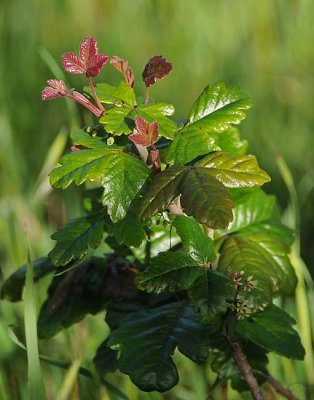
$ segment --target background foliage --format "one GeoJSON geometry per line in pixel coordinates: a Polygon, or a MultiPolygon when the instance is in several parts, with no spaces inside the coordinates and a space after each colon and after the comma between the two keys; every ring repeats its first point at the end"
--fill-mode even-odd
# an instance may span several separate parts
{"type": "MultiPolygon", "coordinates": [[[[313,76],[314,50],[312,45],[314,5],[310,0],[221,1],[189,0],[92,0],[27,0],[2,0],[0,7],[0,73],[1,77],[0,108],[0,229],[1,237],[0,250],[1,280],[25,262],[28,249],[33,258],[46,253],[51,247],[50,235],[68,219],[79,215],[79,191],[71,189],[61,197],[60,193],[50,192],[47,175],[64,149],[69,126],[88,124],[89,118],[82,110],[60,101],[43,104],[40,93],[51,73],[63,79],[58,56],[65,51],[77,51],[79,42],[87,35],[94,35],[101,49],[111,56],[117,54],[128,60],[138,76],[149,57],[161,53],[173,63],[175,72],[155,88],[152,96],[174,103],[176,110],[175,118],[182,122],[189,113],[192,102],[207,83],[223,79],[229,84],[239,86],[253,99],[254,105],[242,127],[243,136],[250,141],[250,151],[257,154],[262,166],[272,177],[272,183],[265,187],[277,195],[283,208],[288,207],[287,222],[293,223],[292,214],[298,222],[298,210],[293,208],[274,156],[280,153],[292,171],[301,212],[301,250],[310,270],[313,271],[314,246],[311,242],[313,235],[313,150],[311,145],[314,117],[313,112],[314,80],[313,76]]],[[[18,400],[26,394],[26,356],[7,336],[7,326],[13,322],[23,332],[22,307],[0,302],[0,336],[3,347],[0,357],[0,399],[9,389],[18,400]]],[[[43,346],[42,353],[58,355],[62,359],[78,359],[84,366],[91,364],[90,356],[98,344],[97,334],[88,334],[103,328],[102,315],[94,320],[89,319],[52,340],[49,347],[43,346]],[[65,351],[57,350],[66,345],[65,351]]],[[[296,363],[284,362],[277,357],[271,361],[284,382],[304,396],[305,371],[296,363]]],[[[176,398],[204,398],[207,392],[205,372],[185,363],[181,366],[187,372],[195,368],[196,382],[174,390],[172,394],[176,398]]],[[[64,372],[46,365],[42,368],[49,398],[54,398],[64,383],[64,372]]],[[[142,398],[127,379],[120,382],[131,399],[142,398]]],[[[98,80],[112,83],[116,78],[116,72],[106,67],[98,80]]],[[[99,392],[85,380],[80,383],[84,398],[84,389],[99,399],[99,392]]],[[[43,283],[36,294],[38,305],[42,300],[47,286],[43,283]]],[[[75,87],[80,88],[80,78],[75,75],[75,87]]],[[[286,300],[293,311],[295,307],[294,300],[286,300]]],[[[67,76],[69,86],[73,86],[72,76],[67,76]]],[[[144,395],[156,398],[161,395],[144,395]]],[[[136,89],[145,91],[143,86],[136,89]]]]}

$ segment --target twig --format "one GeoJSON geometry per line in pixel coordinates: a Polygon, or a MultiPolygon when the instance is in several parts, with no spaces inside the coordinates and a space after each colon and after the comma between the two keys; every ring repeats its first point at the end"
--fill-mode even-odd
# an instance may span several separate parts
{"type": "Polygon", "coordinates": [[[276,379],[271,376],[268,376],[267,378],[267,382],[274,388],[276,392],[284,397],[289,400],[301,400],[293,394],[290,390],[283,387],[276,379]]]}
{"type": "Polygon", "coordinates": [[[227,334],[226,336],[227,340],[232,352],[233,357],[243,377],[247,384],[252,395],[255,400],[263,400],[264,398],[260,388],[245,355],[239,343],[235,341],[231,340],[231,339],[227,334]]]}

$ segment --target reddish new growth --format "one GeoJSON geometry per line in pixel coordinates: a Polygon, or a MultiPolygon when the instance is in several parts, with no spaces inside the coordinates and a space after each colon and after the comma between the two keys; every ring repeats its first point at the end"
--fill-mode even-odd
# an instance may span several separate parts
{"type": "Polygon", "coordinates": [[[120,72],[121,72],[124,78],[126,83],[130,85],[133,89],[134,86],[135,78],[132,68],[128,66],[128,61],[127,61],[123,59],[118,56],[113,56],[110,60],[110,64],[120,72]]]}
{"type": "Polygon", "coordinates": [[[100,71],[109,58],[106,54],[98,54],[97,42],[91,37],[87,37],[82,42],[80,46],[80,51],[79,55],[71,52],[64,53],[61,58],[65,70],[70,73],[77,74],[85,73],[94,98],[97,104],[97,107],[92,103],[83,95],[74,89],[68,90],[64,82],[53,79],[47,81],[48,85],[42,92],[42,100],[48,100],[60,97],[67,97],[83,105],[98,117],[102,115],[105,110],[97,96],[91,78],[99,75],[100,71]]]}
{"type": "Polygon", "coordinates": [[[61,57],[62,62],[65,70],[70,73],[76,74],[80,74],[85,73],[89,77],[94,77],[99,75],[100,71],[109,58],[106,54],[98,54],[97,43],[93,37],[86,37],[82,42],[80,46],[80,51],[79,55],[71,52],[64,53],[61,57]]]}
{"type": "Polygon", "coordinates": [[[161,166],[160,163],[159,152],[154,145],[158,139],[158,126],[157,122],[153,122],[150,124],[141,117],[137,116],[135,120],[135,129],[131,135],[129,135],[129,139],[136,145],[145,146],[143,147],[148,147],[153,146],[148,156],[147,161],[147,165],[151,166],[156,172],[160,171],[161,166]]]}

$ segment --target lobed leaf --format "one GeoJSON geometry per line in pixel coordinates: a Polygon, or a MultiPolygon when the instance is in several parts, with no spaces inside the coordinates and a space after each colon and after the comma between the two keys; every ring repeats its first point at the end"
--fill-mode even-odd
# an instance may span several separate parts
{"type": "Polygon", "coordinates": [[[162,392],[169,390],[178,383],[178,371],[171,357],[176,347],[186,356],[199,363],[207,360],[209,337],[207,328],[200,323],[197,314],[193,313],[189,304],[185,300],[160,306],[150,310],[133,313],[121,321],[119,327],[110,334],[108,345],[115,350],[119,350],[120,355],[118,362],[120,371],[129,375],[133,383],[144,391],[151,391],[155,390],[162,392]]]}
{"type": "Polygon", "coordinates": [[[299,335],[291,326],[296,323],[287,313],[273,304],[261,313],[256,314],[249,319],[238,321],[236,325],[236,331],[242,336],[250,340],[268,351],[272,351],[288,358],[303,360],[305,355],[305,351],[301,343],[299,335]]]}
{"type": "Polygon", "coordinates": [[[120,107],[116,107],[110,109],[106,111],[100,119],[100,123],[104,124],[107,132],[113,134],[117,136],[124,134],[128,134],[132,132],[134,124],[133,119],[133,109],[129,108],[120,107]]]}
{"type": "Polygon", "coordinates": [[[89,247],[96,249],[100,244],[103,237],[104,227],[105,222],[103,213],[101,211],[100,213],[92,214],[71,220],[62,228],[51,236],[52,239],[57,241],[55,247],[50,251],[49,255],[54,265],[60,266],[68,264],[72,259],[81,258],[87,253],[89,247]]]}
{"type": "Polygon", "coordinates": [[[108,213],[114,223],[126,216],[130,206],[149,177],[151,173],[150,169],[146,167],[144,163],[136,157],[126,153],[121,152],[114,155],[110,158],[110,162],[104,172],[103,170],[102,186],[104,189],[102,200],[103,204],[108,207],[108,213]]]}
{"type": "Polygon", "coordinates": [[[144,82],[147,88],[148,87],[149,87],[155,83],[157,79],[161,79],[168,75],[172,70],[173,68],[171,63],[167,62],[165,58],[161,56],[153,56],[155,57],[151,58],[145,66],[142,76],[144,82]]]}

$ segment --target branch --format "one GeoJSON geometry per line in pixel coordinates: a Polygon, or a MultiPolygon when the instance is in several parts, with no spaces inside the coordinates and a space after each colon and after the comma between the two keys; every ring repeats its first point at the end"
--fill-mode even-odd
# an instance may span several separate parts
{"type": "Polygon", "coordinates": [[[271,376],[268,376],[267,378],[267,382],[274,388],[276,392],[284,397],[289,400],[301,400],[293,394],[290,390],[283,387],[276,379],[271,376]]]}
{"type": "Polygon", "coordinates": [[[227,340],[230,347],[232,351],[232,355],[243,377],[247,384],[252,395],[255,400],[263,400],[264,398],[260,388],[250,366],[244,353],[239,343],[235,341],[231,340],[231,338],[226,335],[227,340]]]}

